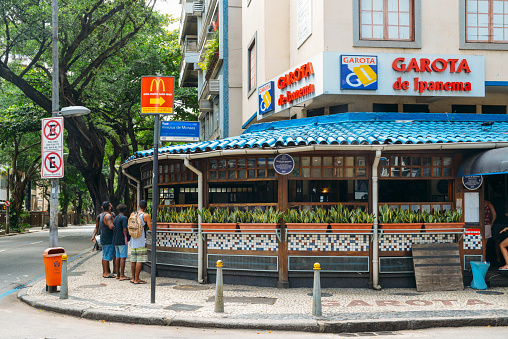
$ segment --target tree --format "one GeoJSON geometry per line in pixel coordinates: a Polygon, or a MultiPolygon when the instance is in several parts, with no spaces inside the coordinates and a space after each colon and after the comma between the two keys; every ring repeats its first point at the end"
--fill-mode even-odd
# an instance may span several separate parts
{"type": "MultiPolygon", "coordinates": [[[[169,19],[151,10],[156,0],[69,0],[60,3],[60,51],[59,70],[61,107],[75,105],[86,106],[92,110],[90,116],[66,119],[67,143],[69,150],[68,162],[77,168],[83,177],[98,213],[102,200],[109,200],[115,205],[125,197],[129,197],[127,179],[119,172],[118,167],[129,155],[138,150],[138,145],[150,145],[147,131],[153,129],[153,120],[139,117],[139,79],[141,75],[154,74],[178,75],[181,50],[177,46],[177,32],[167,32],[162,28],[169,19]],[[173,59],[168,59],[167,54],[173,55],[173,59]],[[105,160],[108,166],[103,167],[105,160]]],[[[0,3],[0,15],[3,23],[0,27],[0,76],[16,86],[37,105],[51,113],[51,69],[46,65],[51,65],[50,30],[50,0],[5,0],[0,3]]],[[[177,113],[181,114],[181,119],[189,119],[196,111],[195,90],[179,89],[176,93],[177,113]],[[194,105],[192,109],[185,108],[194,105]]]]}

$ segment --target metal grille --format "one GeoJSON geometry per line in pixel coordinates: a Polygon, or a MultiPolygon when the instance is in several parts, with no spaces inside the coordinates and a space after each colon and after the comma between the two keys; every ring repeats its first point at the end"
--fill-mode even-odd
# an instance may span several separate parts
{"type": "Polygon", "coordinates": [[[223,261],[223,270],[237,270],[260,271],[269,271],[278,272],[278,256],[265,256],[243,255],[222,255],[209,254],[207,257],[208,268],[212,269],[216,268],[216,263],[219,259],[223,261]]]}
{"type": "Polygon", "coordinates": [[[410,273],[414,272],[413,261],[412,257],[381,257],[379,260],[379,273],[410,273]]]}
{"type": "MultiPolygon", "coordinates": [[[[198,267],[198,257],[197,253],[177,252],[161,251],[157,251],[157,265],[167,265],[189,267],[198,267]]],[[[148,260],[151,261],[151,250],[148,250],[148,260]]]]}
{"type": "Polygon", "coordinates": [[[471,267],[470,262],[473,261],[483,261],[483,256],[481,255],[464,255],[464,269],[467,270],[471,270],[471,267]]]}
{"type": "Polygon", "coordinates": [[[313,271],[313,266],[316,262],[320,263],[322,271],[329,272],[369,272],[369,257],[353,256],[345,257],[347,256],[289,256],[289,271],[313,271]]]}

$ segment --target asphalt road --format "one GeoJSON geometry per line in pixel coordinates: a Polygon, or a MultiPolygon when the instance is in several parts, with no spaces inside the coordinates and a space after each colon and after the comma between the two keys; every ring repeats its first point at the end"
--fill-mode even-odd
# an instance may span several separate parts
{"type": "MultiPolygon", "coordinates": [[[[43,253],[49,246],[49,230],[45,230],[31,233],[0,237],[0,303],[5,294],[15,289],[44,274],[43,253]]],[[[94,225],[87,225],[85,226],[72,226],[59,228],[58,233],[59,237],[58,246],[64,248],[70,260],[78,254],[92,247],[92,243],[90,240],[94,225]]]]}

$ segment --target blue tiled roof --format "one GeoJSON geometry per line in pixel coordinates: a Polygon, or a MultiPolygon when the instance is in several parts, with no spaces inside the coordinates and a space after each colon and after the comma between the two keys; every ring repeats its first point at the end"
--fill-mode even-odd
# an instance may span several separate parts
{"type": "MultiPolygon", "coordinates": [[[[163,147],[159,149],[159,153],[186,154],[205,152],[227,149],[262,148],[278,148],[288,146],[302,146],[315,144],[334,145],[332,144],[349,145],[412,144],[474,142],[508,142],[508,115],[470,114],[458,114],[436,113],[431,114],[415,113],[346,113],[334,115],[257,124],[251,126],[241,135],[220,140],[206,141],[196,143],[163,147]],[[495,123],[490,126],[484,126],[480,124],[491,121],[495,123]]],[[[126,161],[153,155],[153,149],[136,152],[126,161]]]]}

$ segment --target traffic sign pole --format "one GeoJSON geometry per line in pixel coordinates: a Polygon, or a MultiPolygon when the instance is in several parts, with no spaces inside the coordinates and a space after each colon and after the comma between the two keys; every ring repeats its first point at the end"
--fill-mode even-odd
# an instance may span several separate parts
{"type": "Polygon", "coordinates": [[[159,114],[155,115],[154,132],[154,147],[153,170],[152,198],[152,230],[151,253],[151,303],[155,303],[156,270],[156,247],[157,217],[158,201],[159,197],[158,190],[158,178],[159,174],[158,167],[158,152],[159,138],[160,120],[159,114]]]}

